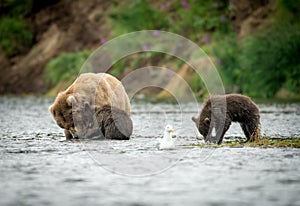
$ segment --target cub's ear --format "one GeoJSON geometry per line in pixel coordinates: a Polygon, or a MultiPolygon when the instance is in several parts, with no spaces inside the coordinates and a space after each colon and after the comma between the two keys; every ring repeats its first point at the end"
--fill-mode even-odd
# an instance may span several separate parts
{"type": "Polygon", "coordinates": [[[204,121],[206,124],[210,124],[210,120],[207,116],[204,120],[204,121]]]}
{"type": "Polygon", "coordinates": [[[72,106],[72,104],[75,104],[77,102],[75,97],[72,95],[68,96],[68,98],[66,100],[68,106],[72,106]]]}

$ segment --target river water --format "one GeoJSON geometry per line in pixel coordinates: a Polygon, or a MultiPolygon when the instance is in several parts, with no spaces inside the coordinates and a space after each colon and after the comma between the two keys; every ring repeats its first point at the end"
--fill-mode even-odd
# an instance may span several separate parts
{"type": "MultiPolygon", "coordinates": [[[[204,148],[185,146],[194,143],[203,142],[191,120],[191,116],[196,116],[201,105],[195,105],[191,103],[185,103],[181,105],[162,103],[132,103],[132,117],[134,125],[133,137],[128,141],[97,140],[65,141],[62,130],[55,123],[48,111],[48,107],[54,99],[28,97],[24,98],[16,98],[0,97],[0,205],[136,205],[209,205],[213,206],[222,205],[300,205],[300,150],[292,148],[204,148]],[[176,148],[172,150],[157,150],[157,143],[163,134],[164,126],[168,123],[172,124],[176,134],[176,148]]],[[[262,131],[272,138],[300,138],[300,104],[260,104],[262,131]]],[[[233,124],[226,134],[226,141],[245,138],[238,124],[233,124]]]]}

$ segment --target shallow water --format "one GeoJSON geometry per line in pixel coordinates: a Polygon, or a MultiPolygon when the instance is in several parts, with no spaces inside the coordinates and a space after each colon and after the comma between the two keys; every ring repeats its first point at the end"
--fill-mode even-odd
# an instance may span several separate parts
{"type": "MultiPolygon", "coordinates": [[[[48,111],[48,107],[54,99],[36,98],[9,98],[1,97],[0,102],[0,185],[0,205],[181,205],[300,205],[300,150],[291,148],[202,148],[183,146],[192,143],[202,142],[201,138],[191,120],[191,116],[196,116],[198,105],[187,103],[183,105],[140,103],[133,103],[132,108],[132,117],[134,124],[134,131],[132,139],[128,141],[91,140],[77,141],[65,141],[62,131],[55,123],[48,111]],[[164,127],[167,123],[172,123],[176,133],[176,149],[160,151],[155,147],[162,134],[164,127]]],[[[273,104],[271,105],[260,105],[262,130],[267,135],[273,138],[293,138],[300,137],[300,104],[273,104]]],[[[238,124],[233,124],[226,134],[226,141],[245,138],[238,124]]]]}

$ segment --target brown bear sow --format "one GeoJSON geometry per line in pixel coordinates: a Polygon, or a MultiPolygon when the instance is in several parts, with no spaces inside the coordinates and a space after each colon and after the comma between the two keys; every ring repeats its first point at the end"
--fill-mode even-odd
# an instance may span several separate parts
{"type": "Polygon", "coordinates": [[[83,120],[91,117],[88,116],[94,116],[94,113],[87,113],[86,110],[89,105],[94,108],[106,105],[110,105],[126,112],[127,115],[130,115],[130,106],[129,99],[121,82],[111,75],[104,73],[86,73],[80,75],[71,86],[70,86],[64,91],[58,94],[54,102],[49,109],[58,125],[63,128],[67,139],[74,137],[82,137],[92,132],[93,126],[83,120]]]}
{"type": "Polygon", "coordinates": [[[226,95],[220,95],[212,96],[205,102],[202,110],[198,118],[192,117],[192,119],[196,124],[199,131],[204,137],[205,141],[210,141],[215,142],[219,144],[222,142],[224,135],[230,126],[231,122],[239,122],[248,141],[255,141],[259,140],[260,135],[259,130],[260,121],[259,110],[256,105],[249,97],[237,94],[230,94],[226,95]]]}

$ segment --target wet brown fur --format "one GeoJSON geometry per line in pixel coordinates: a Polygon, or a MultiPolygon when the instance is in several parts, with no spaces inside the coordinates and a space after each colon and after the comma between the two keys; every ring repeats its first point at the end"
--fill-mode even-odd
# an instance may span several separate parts
{"type": "Polygon", "coordinates": [[[79,131],[75,129],[74,121],[80,122],[83,118],[84,114],[82,114],[85,103],[87,103],[93,107],[100,107],[104,105],[111,105],[122,110],[126,111],[127,114],[130,115],[130,106],[129,99],[124,88],[119,80],[109,74],[101,73],[96,74],[92,73],[86,73],[80,75],[70,87],[66,90],[58,94],[54,102],[49,109],[55,120],[58,125],[63,128],[67,140],[71,138],[78,133],[81,133],[77,136],[81,136],[86,131],[79,131]],[[68,97],[74,96],[72,103],[71,104],[67,102],[68,97]],[[75,112],[76,116],[73,116],[75,112]]]}
{"type": "Polygon", "coordinates": [[[97,110],[96,108],[96,118],[99,128],[106,139],[127,140],[129,139],[132,133],[133,127],[132,121],[126,112],[123,111],[117,108],[109,106],[110,105],[106,105],[97,110]]]}
{"type": "Polygon", "coordinates": [[[255,103],[248,97],[243,95],[237,94],[229,94],[227,95],[211,96],[204,104],[203,108],[198,118],[193,117],[192,119],[196,124],[199,131],[204,137],[205,140],[215,142],[219,144],[221,143],[226,132],[229,128],[232,122],[239,122],[242,129],[247,139],[246,141],[257,141],[260,136],[259,127],[260,123],[260,119],[259,110],[255,103]],[[216,132],[216,137],[212,137],[212,131],[214,127],[216,132]]]}

